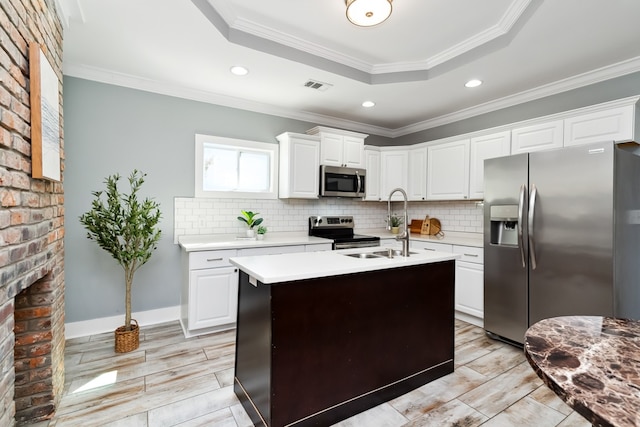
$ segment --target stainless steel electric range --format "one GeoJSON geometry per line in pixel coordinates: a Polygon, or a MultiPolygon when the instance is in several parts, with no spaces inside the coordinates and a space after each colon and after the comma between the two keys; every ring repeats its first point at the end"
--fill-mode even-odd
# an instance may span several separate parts
{"type": "Polygon", "coordinates": [[[309,219],[309,235],[312,236],[325,238],[333,240],[333,249],[339,249],[380,246],[380,238],[376,236],[354,234],[354,221],[352,216],[311,216],[309,219]]]}

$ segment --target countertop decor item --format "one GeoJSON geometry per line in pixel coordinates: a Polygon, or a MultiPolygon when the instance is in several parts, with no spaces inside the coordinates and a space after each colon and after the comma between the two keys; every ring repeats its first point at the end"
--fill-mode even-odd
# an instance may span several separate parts
{"type": "Polygon", "coordinates": [[[248,227],[247,234],[248,237],[254,237],[255,232],[254,232],[253,228],[260,225],[263,221],[263,218],[258,218],[259,213],[250,211],[241,210],[241,216],[238,216],[237,219],[245,223],[248,227]]]}
{"type": "Polygon", "coordinates": [[[435,218],[430,218],[428,214],[424,220],[421,227],[420,234],[425,235],[434,236],[438,238],[443,238],[444,234],[442,231],[441,223],[439,219],[435,218]]]}
{"type": "Polygon", "coordinates": [[[420,233],[424,222],[423,220],[412,219],[410,223],[410,232],[413,233],[420,233]]]}
{"type": "Polygon", "coordinates": [[[265,226],[261,225],[257,227],[256,233],[257,231],[257,238],[260,240],[264,239],[264,237],[267,231],[267,229],[265,226]]]}
{"type": "Polygon", "coordinates": [[[145,174],[135,169],[128,178],[131,190],[129,194],[121,192],[118,188],[119,174],[110,175],[105,181],[107,191],[95,191],[91,209],[80,217],[80,221],[88,231],[87,237],[97,242],[100,247],[109,253],[124,268],[125,278],[125,324],[115,330],[115,351],[119,353],[135,350],[139,344],[139,328],[137,322],[131,319],[131,290],[135,272],[149,260],[161,236],[161,231],[158,226],[161,215],[159,204],[151,199],[138,200],[138,192],[144,182],[145,174]],[[106,204],[103,198],[103,194],[106,198],[106,204]]]}
{"type": "Polygon", "coordinates": [[[393,234],[398,234],[399,230],[400,225],[401,226],[403,222],[403,218],[397,214],[393,213],[389,218],[389,225],[393,234]]]}

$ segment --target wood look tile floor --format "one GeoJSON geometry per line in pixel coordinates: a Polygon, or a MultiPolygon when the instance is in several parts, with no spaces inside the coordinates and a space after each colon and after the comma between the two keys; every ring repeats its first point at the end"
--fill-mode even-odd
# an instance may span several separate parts
{"type": "MultiPolygon", "coordinates": [[[[118,427],[201,426],[239,427],[251,426],[251,422],[233,392],[233,376],[235,331],[229,331],[188,339],[184,338],[178,321],[166,324],[141,328],[140,349],[126,354],[114,354],[112,333],[67,340],[65,356],[66,378],[65,392],[53,420],[33,425],[37,427],[98,426],[118,427]]],[[[340,427],[453,426],[461,427],[532,426],[588,427],[589,423],[565,404],[543,385],[526,361],[522,350],[488,338],[481,328],[456,320],[455,372],[335,425],[340,427]]]]}

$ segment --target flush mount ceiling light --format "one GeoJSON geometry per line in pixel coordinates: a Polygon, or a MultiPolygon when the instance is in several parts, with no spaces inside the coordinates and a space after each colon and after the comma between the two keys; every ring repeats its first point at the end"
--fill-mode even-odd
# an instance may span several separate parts
{"type": "Polygon", "coordinates": [[[473,88],[479,86],[483,83],[481,80],[476,79],[472,79],[465,83],[465,87],[469,88],[473,88]]]}
{"type": "Polygon", "coordinates": [[[365,108],[371,108],[375,106],[376,105],[375,102],[371,101],[365,101],[360,105],[365,108]]]}
{"type": "Polygon", "coordinates": [[[243,76],[248,74],[248,69],[242,66],[234,66],[230,68],[230,72],[235,75],[239,76],[243,76]]]}
{"type": "Polygon", "coordinates": [[[390,15],[392,11],[392,0],[345,0],[346,6],[347,6],[346,15],[349,21],[355,25],[365,27],[378,25],[387,19],[390,15]]]}

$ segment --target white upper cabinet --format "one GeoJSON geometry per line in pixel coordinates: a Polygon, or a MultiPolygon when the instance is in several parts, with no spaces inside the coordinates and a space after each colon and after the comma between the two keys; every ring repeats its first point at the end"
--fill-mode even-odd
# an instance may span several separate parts
{"type": "MultiPolygon", "coordinates": [[[[401,188],[407,192],[408,174],[408,159],[409,157],[408,150],[403,149],[401,150],[381,150],[381,174],[380,185],[381,197],[383,201],[387,201],[391,191],[396,188],[401,188]]],[[[404,200],[399,192],[393,195],[392,200],[404,200]]]]}
{"type": "Polygon", "coordinates": [[[369,135],[344,130],[321,127],[314,127],[305,133],[312,135],[318,135],[320,138],[320,164],[343,167],[365,168],[364,149],[364,140],[369,135]]]}
{"type": "Polygon", "coordinates": [[[303,134],[291,133],[284,133],[276,137],[279,142],[280,147],[279,152],[280,159],[279,164],[280,173],[279,178],[279,198],[290,198],[317,199],[319,191],[319,161],[320,141],[320,137],[303,134]]]}
{"type": "Polygon", "coordinates": [[[409,149],[409,167],[408,190],[408,200],[426,200],[427,168],[427,147],[420,147],[422,148],[409,149]]]}
{"type": "Polygon", "coordinates": [[[559,148],[563,146],[563,119],[553,121],[535,124],[523,127],[514,128],[512,131],[512,145],[511,154],[516,154],[543,150],[555,148],[559,148]]]}
{"type": "Polygon", "coordinates": [[[380,201],[381,199],[380,185],[381,175],[381,156],[379,148],[370,146],[366,146],[364,150],[366,175],[365,178],[365,195],[364,200],[371,201],[380,201]]]}
{"type": "Polygon", "coordinates": [[[427,200],[459,200],[468,199],[469,195],[469,163],[470,139],[464,139],[462,140],[428,146],[427,149],[427,200]]]}
{"type": "Polygon", "coordinates": [[[471,138],[470,143],[470,162],[469,195],[469,199],[483,199],[484,195],[484,160],[509,155],[510,153],[511,131],[504,131],[497,133],[471,138]]]}
{"type": "Polygon", "coordinates": [[[364,138],[359,138],[344,136],[343,139],[343,162],[346,167],[363,168],[365,167],[364,154],[364,138]]]}
{"type": "Polygon", "coordinates": [[[327,134],[325,133],[321,135],[321,164],[336,166],[344,166],[343,157],[343,137],[339,135],[327,134]]]}
{"type": "Polygon", "coordinates": [[[571,146],[583,144],[607,141],[626,142],[634,140],[633,123],[634,105],[630,105],[622,107],[600,111],[565,119],[564,124],[564,146],[571,146]]]}

